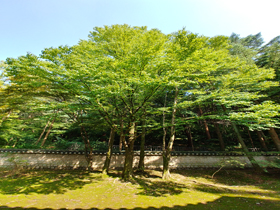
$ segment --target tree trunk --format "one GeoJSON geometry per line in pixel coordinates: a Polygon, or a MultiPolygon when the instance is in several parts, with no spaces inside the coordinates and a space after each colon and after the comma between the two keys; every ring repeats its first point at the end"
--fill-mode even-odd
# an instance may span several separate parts
{"type": "Polygon", "coordinates": [[[249,151],[242,137],[241,136],[241,135],[235,123],[232,122],[232,126],[237,136],[237,138],[242,147],[242,148],[245,153],[249,153],[249,151]]]}
{"type": "Polygon", "coordinates": [[[140,155],[138,167],[138,171],[140,171],[144,172],[144,164],[145,152],[144,154],[145,148],[145,143],[146,127],[146,113],[144,109],[144,114],[142,122],[142,129],[141,138],[140,151],[140,155]]]}
{"type": "Polygon", "coordinates": [[[49,135],[53,125],[55,121],[56,116],[55,118],[54,116],[54,119],[53,119],[49,128],[41,144],[41,147],[44,146],[45,143],[48,137],[48,135],[49,135]]]}
{"type": "Polygon", "coordinates": [[[219,125],[216,123],[214,123],[215,128],[219,141],[220,146],[222,151],[225,151],[225,147],[223,138],[219,128],[219,125]]]}
{"type": "Polygon", "coordinates": [[[132,177],[133,173],[133,166],[134,150],[135,132],[135,122],[131,122],[131,124],[129,130],[129,138],[128,142],[125,146],[125,161],[123,170],[122,177],[124,180],[128,180],[132,177]]]}
{"type": "Polygon", "coordinates": [[[247,157],[256,171],[260,171],[262,170],[261,168],[250,153],[249,152],[249,151],[242,137],[241,136],[239,131],[235,123],[232,122],[232,125],[237,136],[238,140],[241,145],[244,152],[247,157]]]}
{"type": "Polygon", "coordinates": [[[163,148],[163,173],[162,177],[165,181],[166,180],[170,179],[170,175],[169,164],[171,157],[171,153],[173,145],[175,138],[175,127],[176,109],[178,97],[178,93],[179,93],[178,87],[176,87],[176,91],[175,92],[173,108],[172,112],[171,125],[171,133],[169,142],[167,146],[167,148],[163,148]]]}
{"type": "Polygon", "coordinates": [[[268,151],[268,149],[266,145],[265,140],[262,135],[262,132],[261,131],[257,131],[257,134],[260,142],[262,146],[265,151],[268,151]]]}
{"type": "Polygon", "coordinates": [[[48,126],[50,122],[50,121],[49,119],[43,130],[40,136],[36,142],[35,145],[37,145],[40,141],[44,134],[46,130],[46,129],[48,126]]]}
{"type": "Polygon", "coordinates": [[[250,133],[249,128],[247,128],[248,133],[249,137],[251,143],[253,148],[255,148],[253,141],[253,140],[250,133]]]}
{"type": "Polygon", "coordinates": [[[85,157],[88,164],[87,169],[92,169],[93,159],[93,149],[90,144],[90,140],[89,139],[86,131],[84,127],[82,125],[81,127],[81,135],[84,141],[85,147],[85,157]]]}
{"type": "Polygon", "coordinates": [[[108,174],[110,164],[112,153],[114,140],[115,136],[115,132],[114,128],[111,128],[110,137],[109,136],[108,146],[108,150],[106,155],[106,159],[104,163],[104,165],[102,171],[103,174],[108,174]]]}
{"type": "Polygon", "coordinates": [[[169,164],[171,157],[171,152],[167,147],[164,151],[163,149],[163,155],[162,153],[163,159],[163,172],[162,179],[166,180],[170,179],[171,175],[170,176],[169,164]]]}
{"type": "Polygon", "coordinates": [[[121,121],[120,128],[121,126],[120,131],[120,135],[119,146],[119,150],[121,153],[122,149],[124,140],[125,142],[125,137],[123,129],[123,119],[121,119],[121,121]]]}
{"type": "Polygon", "coordinates": [[[277,150],[280,151],[280,140],[274,128],[270,128],[269,131],[269,133],[275,145],[277,150]]]}
{"type": "MultiPolygon", "coordinates": [[[[211,135],[210,134],[208,125],[205,119],[204,118],[203,123],[205,128],[206,136],[207,134],[207,139],[210,140],[211,139],[211,135]]],[[[199,105],[199,111],[201,117],[203,114],[201,107],[199,105]]]]}
{"type": "MultiPolygon", "coordinates": [[[[255,160],[251,154],[250,154],[248,149],[236,125],[234,122],[231,122],[233,128],[237,136],[238,140],[242,147],[243,151],[256,171],[260,171],[262,170],[261,168],[255,160]]],[[[226,108],[223,104],[222,106],[222,110],[223,108],[224,112],[226,112],[226,108]]]]}
{"type": "Polygon", "coordinates": [[[193,138],[192,140],[191,129],[190,128],[186,126],[185,129],[186,134],[188,139],[189,144],[191,145],[192,151],[194,151],[193,138]]]}

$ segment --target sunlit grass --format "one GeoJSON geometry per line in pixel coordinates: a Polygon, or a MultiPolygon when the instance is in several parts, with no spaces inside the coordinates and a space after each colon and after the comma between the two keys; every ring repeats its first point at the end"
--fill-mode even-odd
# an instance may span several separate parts
{"type": "Polygon", "coordinates": [[[99,171],[93,173],[82,171],[27,171],[16,174],[12,174],[5,171],[1,172],[0,189],[0,207],[18,207],[17,209],[31,208],[38,209],[50,208],[51,209],[62,209],[60,208],[73,209],[77,208],[84,209],[89,209],[93,208],[100,209],[167,209],[248,209],[280,209],[280,182],[279,173],[273,174],[257,174],[253,171],[241,170],[236,170],[222,171],[215,175],[214,179],[211,178],[213,171],[207,170],[184,170],[173,172],[171,181],[162,181],[160,171],[148,171],[144,174],[136,174],[134,178],[129,182],[122,182],[119,171],[114,171],[107,176],[102,175],[99,171]]]}

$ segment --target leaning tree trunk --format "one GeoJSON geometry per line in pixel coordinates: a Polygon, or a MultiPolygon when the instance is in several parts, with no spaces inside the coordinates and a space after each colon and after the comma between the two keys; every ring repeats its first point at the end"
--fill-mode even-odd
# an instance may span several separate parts
{"type": "MultiPolygon", "coordinates": [[[[231,122],[233,128],[237,136],[238,142],[241,144],[243,151],[256,171],[260,171],[262,170],[261,168],[250,153],[249,152],[249,151],[240,133],[235,123],[233,122],[231,122]]],[[[226,112],[226,108],[223,104],[222,107],[224,111],[225,112],[226,112]]]]}
{"type": "Polygon", "coordinates": [[[269,133],[275,145],[277,150],[280,151],[280,140],[274,128],[270,128],[269,131],[269,133]]]}
{"type": "Polygon", "coordinates": [[[131,124],[129,130],[129,138],[127,143],[125,146],[125,161],[123,170],[122,177],[124,180],[128,180],[132,177],[133,173],[133,166],[134,150],[135,132],[135,122],[131,122],[131,124]]]}
{"type": "Polygon", "coordinates": [[[114,140],[115,136],[115,132],[114,128],[111,128],[111,129],[108,145],[108,150],[106,155],[106,159],[104,163],[104,165],[102,171],[103,174],[108,174],[110,164],[112,153],[114,140]]]}
{"type": "Polygon", "coordinates": [[[171,157],[171,153],[173,145],[175,138],[175,125],[176,109],[177,104],[178,96],[179,91],[177,87],[175,92],[173,108],[172,112],[171,125],[171,133],[169,142],[166,148],[163,148],[163,173],[162,177],[165,181],[166,180],[170,179],[170,175],[169,164],[171,157]]]}
{"type": "Polygon", "coordinates": [[[41,147],[44,146],[45,143],[49,135],[54,123],[55,119],[55,116],[53,120],[54,121],[52,121],[50,126],[41,144],[41,147]]]}
{"type": "Polygon", "coordinates": [[[144,110],[144,113],[142,123],[142,129],[141,138],[140,151],[140,155],[138,167],[138,171],[142,171],[143,173],[144,169],[144,164],[145,152],[144,154],[145,148],[145,143],[146,127],[146,113],[144,110]]]}
{"type": "Polygon", "coordinates": [[[232,122],[232,125],[235,132],[237,136],[239,143],[240,143],[245,154],[251,163],[255,170],[259,171],[263,170],[261,168],[250,153],[249,152],[249,151],[242,137],[241,136],[241,135],[235,123],[232,122]]]}
{"type": "Polygon", "coordinates": [[[40,141],[44,134],[50,122],[50,121],[49,119],[43,130],[40,136],[36,142],[35,145],[37,145],[40,141]]]}

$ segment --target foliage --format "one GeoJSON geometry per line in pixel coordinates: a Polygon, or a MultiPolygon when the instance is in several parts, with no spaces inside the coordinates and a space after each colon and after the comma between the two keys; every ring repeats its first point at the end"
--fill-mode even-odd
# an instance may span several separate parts
{"type": "Polygon", "coordinates": [[[260,33],[242,38],[234,33],[229,37],[222,36],[208,37],[195,34],[183,29],[171,34],[164,34],[157,29],[148,30],[147,27],[133,27],[125,24],[100,27],[94,27],[87,40],[81,40],[77,45],[45,48],[40,56],[29,54],[15,58],[8,58],[1,66],[2,73],[0,81],[0,143],[1,147],[20,148],[83,149],[88,151],[109,149],[107,145],[111,128],[116,132],[116,139],[121,139],[114,144],[122,144],[126,152],[127,163],[132,167],[134,144],[139,144],[141,133],[145,130],[147,145],[163,145],[163,138],[171,140],[163,148],[172,151],[173,144],[188,150],[224,150],[228,148],[238,149],[238,135],[233,132],[232,125],[239,129],[245,140],[242,147],[250,144],[254,147],[264,145],[254,139],[263,138],[269,150],[273,149],[267,130],[279,128],[279,36],[264,45],[260,33]],[[145,129],[140,126],[145,112],[146,118],[145,129]],[[262,137],[256,134],[262,130],[262,137]]]}

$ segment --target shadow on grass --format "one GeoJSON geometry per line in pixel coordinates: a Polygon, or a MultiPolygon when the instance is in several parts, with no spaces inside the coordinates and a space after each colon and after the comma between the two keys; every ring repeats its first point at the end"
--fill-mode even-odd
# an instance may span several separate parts
{"type": "Polygon", "coordinates": [[[73,190],[81,188],[85,185],[102,179],[100,172],[96,172],[74,171],[24,171],[14,176],[10,176],[6,177],[2,175],[0,185],[0,194],[28,194],[30,193],[47,194],[53,193],[58,194],[62,194],[69,190],[73,190]],[[94,174],[94,176],[90,176],[90,174],[94,174]]]}
{"type": "Polygon", "coordinates": [[[229,194],[254,194],[259,195],[264,197],[268,196],[273,197],[279,199],[280,186],[279,171],[275,171],[272,173],[258,173],[253,170],[244,170],[224,170],[216,174],[213,180],[211,177],[215,170],[193,171],[177,171],[175,172],[191,179],[194,177],[195,179],[200,178],[204,178],[208,181],[193,181],[196,183],[192,188],[199,191],[204,192],[216,194],[226,193],[229,194]],[[251,188],[251,186],[255,186],[257,188],[251,188]]]}
{"type": "MultiPolygon", "coordinates": [[[[139,185],[138,189],[142,192],[140,192],[135,195],[141,195],[159,197],[164,197],[167,195],[177,195],[183,192],[184,189],[188,189],[186,185],[170,181],[163,181],[160,176],[152,172],[159,171],[157,170],[146,170],[148,171],[140,172],[135,172],[134,174],[134,178],[128,181],[134,185],[139,185]]],[[[119,171],[111,172],[107,175],[114,178],[121,177],[121,172],[119,171]]]]}
{"type": "Polygon", "coordinates": [[[187,186],[186,185],[170,181],[153,181],[146,179],[134,178],[133,182],[131,183],[135,183],[139,185],[139,189],[142,191],[136,194],[138,195],[142,195],[158,197],[163,197],[167,195],[177,195],[182,193],[185,188],[186,190],[187,186]]]}
{"type": "MultiPolygon", "coordinates": [[[[213,201],[209,202],[194,204],[183,205],[183,206],[179,205],[175,205],[171,207],[164,206],[157,208],[151,206],[146,208],[141,207],[127,208],[119,208],[119,210],[157,210],[155,209],[162,210],[186,210],[184,209],[193,210],[200,210],[217,209],[224,210],[222,209],[239,210],[276,210],[280,209],[280,202],[278,201],[265,200],[261,199],[241,197],[235,197],[223,196],[213,201]]],[[[0,206],[0,209],[9,209],[20,210],[27,209],[24,207],[14,207],[12,208],[8,206],[0,206]]],[[[52,208],[43,208],[29,207],[28,210],[55,210],[52,208]]],[[[102,210],[99,208],[91,207],[89,208],[73,208],[76,210],[102,210]]],[[[116,210],[116,208],[101,208],[107,210],[116,210]]],[[[61,208],[57,210],[64,210],[67,208],[61,208]]]]}
{"type": "Polygon", "coordinates": [[[250,185],[260,186],[269,182],[279,182],[280,172],[280,170],[275,170],[270,172],[272,173],[256,172],[255,170],[251,169],[230,170],[223,169],[215,175],[213,179],[211,177],[216,170],[179,170],[174,172],[182,175],[186,177],[203,178],[210,179],[217,183],[231,186],[250,185]]]}

